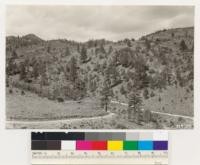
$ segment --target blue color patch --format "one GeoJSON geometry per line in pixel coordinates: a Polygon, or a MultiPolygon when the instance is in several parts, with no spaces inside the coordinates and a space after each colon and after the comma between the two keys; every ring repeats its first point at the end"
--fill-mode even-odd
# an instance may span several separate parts
{"type": "Polygon", "coordinates": [[[153,150],[153,141],[139,141],[138,144],[138,150],[153,150]]]}

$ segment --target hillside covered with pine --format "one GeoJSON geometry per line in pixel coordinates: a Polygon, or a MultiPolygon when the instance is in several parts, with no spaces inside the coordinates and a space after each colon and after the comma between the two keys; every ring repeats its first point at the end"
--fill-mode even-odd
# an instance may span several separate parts
{"type": "MultiPolygon", "coordinates": [[[[132,38],[122,40],[115,42],[104,39],[95,39],[84,42],[78,42],[65,39],[49,40],[44,40],[34,34],[30,34],[23,36],[6,36],[6,86],[10,94],[14,93],[14,89],[18,89],[23,96],[28,92],[33,93],[40,97],[59,104],[66,101],[71,100],[79,101],[90,98],[95,99],[106,112],[112,110],[112,101],[128,104],[130,110],[132,106],[136,109],[141,109],[189,116],[193,116],[193,82],[194,68],[193,64],[194,56],[194,27],[187,28],[165,29],[142,37],[136,40],[132,38]]],[[[115,108],[116,111],[122,112],[122,109],[115,108]]]]}

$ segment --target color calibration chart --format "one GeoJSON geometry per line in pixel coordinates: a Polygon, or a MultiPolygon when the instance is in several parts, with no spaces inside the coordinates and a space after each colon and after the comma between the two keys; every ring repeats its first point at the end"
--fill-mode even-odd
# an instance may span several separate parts
{"type": "Polygon", "coordinates": [[[168,165],[168,133],[165,131],[155,132],[157,131],[153,132],[67,132],[69,133],[61,132],[47,132],[39,133],[33,132],[31,136],[31,149],[32,165],[87,165],[168,165]]]}

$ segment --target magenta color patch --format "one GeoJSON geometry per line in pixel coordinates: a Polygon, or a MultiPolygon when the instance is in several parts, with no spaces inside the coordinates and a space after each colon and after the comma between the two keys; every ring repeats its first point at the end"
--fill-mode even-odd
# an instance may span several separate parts
{"type": "Polygon", "coordinates": [[[79,140],[77,141],[76,142],[76,150],[92,150],[92,142],[90,141],[85,141],[79,140]]]}

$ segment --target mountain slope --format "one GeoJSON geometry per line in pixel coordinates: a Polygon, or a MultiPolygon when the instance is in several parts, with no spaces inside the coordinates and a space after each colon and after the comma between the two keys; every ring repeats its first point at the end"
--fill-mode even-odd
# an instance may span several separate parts
{"type": "Polygon", "coordinates": [[[12,86],[33,92],[40,96],[55,100],[59,98],[65,100],[72,100],[82,99],[86,97],[95,97],[101,100],[102,92],[105,87],[106,82],[109,87],[109,97],[113,100],[119,100],[123,102],[128,102],[131,91],[137,91],[143,99],[143,107],[147,109],[187,115],[193,115],[193,66],[194,28],[190,27],[188,28],[182,28],[163,30],[142,37],[138,40],[130,39],[125,39],[121,41],[115,42],[104,40],[93,40],[83,43],[65,40],[55,40],[45,41],[32,34],[21,37],[7,37],[6,42],[6,62],[7,85],[12,86]]]}

